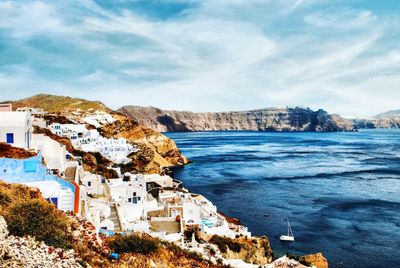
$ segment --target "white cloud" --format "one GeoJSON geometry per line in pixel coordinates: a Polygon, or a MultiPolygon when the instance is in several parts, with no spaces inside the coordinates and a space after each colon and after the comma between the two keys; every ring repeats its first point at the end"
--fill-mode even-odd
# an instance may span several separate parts
{"type": "Polygon", "coordinates": [[[367,10],[357,11],[347,9],[343,10],[327,9],[326,10],[318,11],[309,15],[305,16],[305,21],[310,24],[317,27],[326,27],[338,29],[358,29],[364,27],[368,27],[377,22],[377,18],[372,12],[367,10]]]}
{"type": "Polygon", "coordinates": [[[383,18],[372,10],[354,8],[350,5],[330,7],[326,0],[322,9],[320,1],[287,0],[283,1],[260,1],[229,0],[185,1],[192,4],[178,16],[162,19],[127,9],[112,10],[98,5],[94,1],[86,0],[81,2],[0,2],[0,34],[13,52],[18,62],[6,62],[0,69],[0,85],[8,95],[18,88],[21,92],[14,98],[44,91],[101,100],[115,108],[127,104],[160,106],[162,108],[207,111],[249,109],[270,106],[305,105],[347,115],[364,116],[394,108],[396,104],[393,97],[398,95],[400,50],[387,35],[397,31],[397,18],[383,18]],[[375,101],[380,101],[372,110],[367,104],[375,101]],[[43,43],[35,44],[37,37],[45,37],[43,43]],[[385,94],[379,92],[384,89],[385,94]]]}

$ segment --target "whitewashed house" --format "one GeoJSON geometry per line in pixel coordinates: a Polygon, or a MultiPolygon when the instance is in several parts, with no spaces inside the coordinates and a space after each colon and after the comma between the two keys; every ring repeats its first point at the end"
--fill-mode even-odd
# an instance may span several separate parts
{"type": "Polygon", "coordinates": [[[16,109],[17,112],[29,112],[34,116],[42,116],[46,114],[46,113],[43,109],[39,108],[27,107],[21,107],[16,109]]]}
{"type": "Polygon", "coordinates": [[[64,124],[54,123],[49,126],[49,127],[52,132],[57,135],[66,137],[70,139],[74,146],[75,145],[80,145],[80,140],[84,138],[85,133],[88,131],[85,125],[81,124],[64,124]]]}
{"type": "Polygon", "coordinates": [[[85,187],[83,188],[86,190],[86,194],[95,195],[103,195],[104,191],[104,187],[105,179],[103,178],[99,175],[90,173],[91,172],[83,171],[83,173],[80,177],[80,184],[85,187]]]}
{"type": "Polygon", "coordinates": [[[117,120],[111,116],[113,115],[111,115],[102,111],[96,111],[95,113],[89,116],[83,118],[83,121],[88,124],[95,126],[96,128],[100,128],[101,126],[109,124],[117,120]]]}
{"type": "Polygon", "coordinates": [[[67,151],[65,145],[63,145],[43,134],[32,134],[32,148],[36,151],[41,151],[43,158],[44,158],[47,169],[65,171],[66,167],[67,159],[66,161],[67,151]]]}
{"type": "Polygon", "coordinates": [[[92,152],[99,152],[107,158],[111,160],[116,163],[128,162],[131,160],[126,157],[135,150],[132,145],[128,143],[126,139],[122,138],[114,139],[110,139],[99,136],[96,141],[91,141],[87,143],[81,143],[81,149],[85,151],[92,152]]]}
{"type": "Polygon", "coordinates": [[[0,103],[0,112],[11,112],[12,110],[12,104],[7,102],[5,103],[0,103]]]}
{"type": "Polygon", "coordinates": [[[126,141],[128,140],[123,138],[113,139],[109,139],[101,136],[97,130],[95,129],[88,130],[85,125],[81,124],[66,124],[52,123],[49,127],[52,132],[57,135],[66,137],[70,139],[73,146],[84,151],[89,152],[98,152],[107,158],[116,163],[126,163],[131,161],[127,156],[131,153],[138,150],[126,141]]]}
{"type": "Polygon", "coordinates": [[[4,142],[16,147],[19,147],[27,149],[31,149],[32,133],[32,125],[33,119],[30,112],[16,112],[4,111],[0,113],[0,142],[4,142]]]}
{"type": "Polygon", "coordinates": [[[183,220],[185,225],[199,225],[201,222],[201,209],[196,203],[189,201],[191,202],[184,202],[183,205],[183,220]]]}
{"type": "MultiPolygon", "coordinates": [[[[114,179],[107,183],[109,188],[111,198],[116,204],[116,208],[118,212],[119,220],[123,229],[123,230],[136,231],[142,231],[146,232],[150,229],[147,220],[148,195],[145,186],[142,182],[136,181],[124,181],[120,178],[121,179],[114,179]]],[[[155,200],[150,200],[151,202],[155,200]]]]}
{"type": "Polygon", "coordinates": [[[139,182],[133,181],[126,182],[121,179],[112,179],[108,184],[110,190],[110,194],[113,201],[120,203],[142,205],[147,202],[147,192],[145,186],[139,182]]]}

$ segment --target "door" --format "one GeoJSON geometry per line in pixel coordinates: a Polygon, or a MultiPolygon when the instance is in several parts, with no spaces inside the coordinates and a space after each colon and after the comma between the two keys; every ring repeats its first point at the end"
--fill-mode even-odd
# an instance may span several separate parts
{"type": "Polygon", "coordinates": [[[12,133],[7,133],[6,136],[6,140],[8,144],[13,144],[14,142],[14,134],[12,133]]]}

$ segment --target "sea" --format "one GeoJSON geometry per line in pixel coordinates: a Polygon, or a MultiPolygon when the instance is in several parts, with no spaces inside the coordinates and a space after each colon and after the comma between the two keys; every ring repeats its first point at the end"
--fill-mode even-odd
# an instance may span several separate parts
{"type": "Polygon", "coordinates": [[[214,203],[220,211],[232,217],[238,218],[255,236],[268,235],[275,254],[279,257],[287,252],[294,255],[300,255],[321,252],[327,257],[330,267],[400,267],[400,130],[363,130],[358,132],[315,133],[309,132],[208,132],[164,133],[173,139],[181,150],[194,163],[174,170],[174,177],[181,180],[190,191],[202,194],[214,203]],[[289,219],[295,238],[295,242],[281,242],[278,237],[287,232],[287,219],[289,219]]]}

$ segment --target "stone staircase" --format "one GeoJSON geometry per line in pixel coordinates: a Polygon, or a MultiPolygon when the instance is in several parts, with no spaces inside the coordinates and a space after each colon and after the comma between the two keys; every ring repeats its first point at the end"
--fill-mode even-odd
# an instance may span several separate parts
{"type": "Polygon", "coordinates": [[[117,232],[121,232],[122,230],[116,209],[115,204],[110,204],[111,212],[110,216],[107,218],[110,219],[114,224],[114,231],[117,232]]]}
{"type": "Polygon", "coordinates": [[[74,210],[74,196],[70,188],[62,188],[58,203],[58,209],[62,210],[65,212],[74,210]]]}

